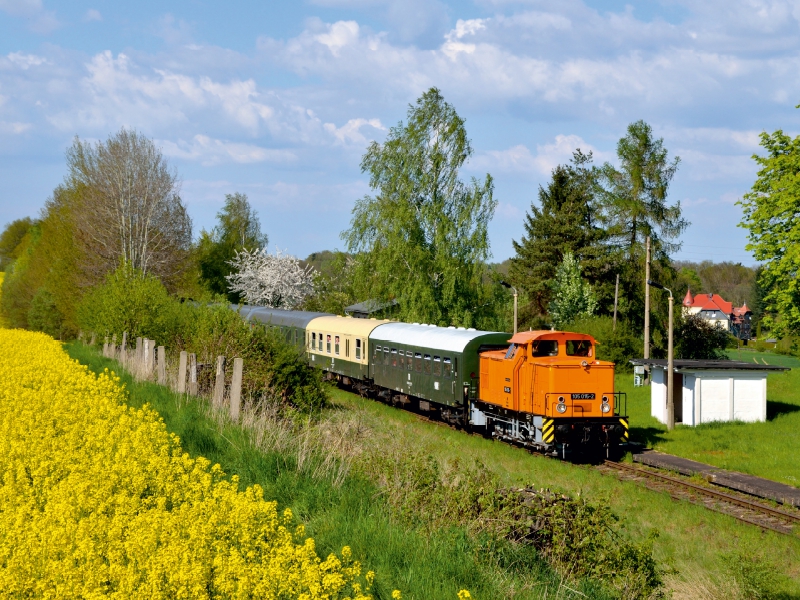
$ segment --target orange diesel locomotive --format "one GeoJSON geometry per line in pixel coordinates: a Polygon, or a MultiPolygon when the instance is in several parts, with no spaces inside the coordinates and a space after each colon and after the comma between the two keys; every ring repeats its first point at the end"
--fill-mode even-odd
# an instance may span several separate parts
{"type": "Polygon", "coordinates": [[[532,331],[514,334],[507,350],[488,350],[480,353],[480,371],[478,397],[472,401],[472,423],[485,425],[487,432],[501,439],[565,457],[573,451],[585,451],[594,454],[603,447],[607,457],[623,442],[628,440],[628,423],[624,405],[624,393],[614,392],[614,363],[596,360],[594,337],[585,334],[550,331],[532,331]]]}

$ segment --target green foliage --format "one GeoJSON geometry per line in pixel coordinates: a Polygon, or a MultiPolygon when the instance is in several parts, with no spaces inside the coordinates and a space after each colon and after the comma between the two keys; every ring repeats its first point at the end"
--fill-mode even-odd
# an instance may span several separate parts
{"type": "Polygon", "coordinates": [[[303,305],[303,310],[332,313],[333,314],[344,315],[344,308],[358,301],[356,295],[354,283],[355,277],[355,260],[345,252],[337,251],[313,254],[304,262],[315,266],[314,279],[314,293],[307,297],[303,305]],[[326,256],[318,256],[322,254],[326,256]]]}
{"type": "Polygon", "coordinates": [[[675,357],[682,359],[697,359],[720,360],[727,359],[726,349],[730,346],[732,337],[729,332],[717,325],[713,325],[707,320],[697,315],[690,315],[682,319],[675,334],[675,357]]]}
{"type": "Polygon", "coordinates": [[[749,552],[741,551],[733,552],[726,557],[726,563],[740,591],[742,598],[746,600],[764,600],[775,598],[779,580],[773,565],[768,562],[758,550],[752,548],[749,552]]]}
{"type": "Polygon", "coordinates": [[[739,203],[744,211],[740,226],[748,229],[750,242],[746,247],[754,253],[756,260],[767,262],[759,276],[759,284],[766,292],[763,297],[765,313],[765,324],[780,336],[800,333],[800,285],[797,279],[797,273],[800,266],[800,221],[796,218],[800,207],[800,136],[791,137],[778,130],[771,134],[762,131],[760,144],[766,150],[766,156],[753,156],[760,169],[751,191],[744,195],[739,203]]]}
{"type": "Polygon", "coordinates": [[[520,242],[513,241],[516,254],[509,267],[509,279],[529,297],[530,306],[522,312],[540,316],[546,312],[552,295],[552,282],[558,265],[567,253],[572,253],[580,262],[587,277],[597,283],[608,280],[607,261],[602,245],[605,233],[597,221],[594,193],[592,187],[592,171],[588,168],[592,154],[586,155],[577,150],[571,165],[555,167],[546,189],[540,186],[538,194],[539,207],[533,202],[524,224],[525,233],[520,242]]]}
{"type": "Polygon", "coordinates": [[[378,193],[358,200],[353,210],[350,229],[342,234],[350,252],[356,254],[355,279],[361,299],[399,300],[402,320],[439,324],[480,327],[492,318],[491,294],[484,289],[482,279],[489,254],[488,225],[496,207],[491,176],[465,184],[459,178],[459,170],[473,152],[462,120],[436,88],[430,88],[409,108],[407,124],[401,123],[391,129],[384,144],[372,143],[363,158],[361,170],[369,174],[371,187],[378,193]]]}
{"type": "Polygon", "coordinates": [[[41,288],[32,299],[27,319],[29,328],[36,331],[41,331],[57,339],[61,339],[64,326],[63,321],[63,317],[57,309],[53,295],[45,289],[41,288]]]}
{"type": "Polygon", "coordinates": [[[588,334],[594,337],[597,342],[597,359],[615,362],[617,372],[632,372],[632,366],[629,359],[642,357],[643,349],[643,341],[640,336],[636,334],[627,322],[618,321],[615,329],[613,323],[613,318],[605,316],[596,316],[578,319],[567,325],[566,330],[588,334]]]}
{"type": "Polygon", "coordinates": [[[560,329],[578,318],[591,316],[597,308],[597,300],[594,292],[590,284],[582,279],[580,263],[571,252],[567,252],[556,270],[555,277],[552,283],[552,299],[549,306],[549,313],[556,328],[560,329]]]}
{"type": "Polygon", "coordinates": [[[8,224],[0,235],[0,271],[6,271],[9,267],[19,256],[21,249],[21,242],[34,223],[32,219],[28,217],[22,219],[18,219],[8,224]]]}
{"type": "Polygon", "coordinates": [[[480,462],[456,459],[445,462],[418,451],[408,451],[401,460],[389,454],[373,455],[364,467],[370,478],[380,480],[385,497],[399,519],[407,523],[432,528],[441,528],[456,525],[465,527],[474,536],[487,535],[519,546],[530,547],[560,573],[571,578],[589,577],[605,582],[622,598],[639,598],[659,595],[662,585],[660,572],[652,555],[651,541],[642,545],[634,544],[620,536],[618,520],[606,502],[593,504],[549,491],[529,488],[503,488],[497,475],[480,462]]]}
{"type": "Polygon", "coordinates": [[[231,302],[239,302],[239,294],[229,294],[228,283],[225,277],[233,271],[229,263],[239,251],[263,248],[268,245],[268,236],[261,232],[261,226],[257,214],[250,204],[245,193],[226,194],[224,206],[217,215],[218,224],[210,232],[202,230],[195,250],[196,259],[199,266],[201,280],[212,293],[226,295],[231,302]]]}
{"type": "Polygon", "coordinates": [[[139,337],[147,337],[169,345],[175,339],[177,326],[176,301],[172,299],[159,279],[151,275],[145,275],[129,266],[122,266],[107,276],[105,283],[91,290],[83,299],[78,309],[79,324],[85,331],[95,331],[101,336],[117,334],[117,339],[121,340],[123,332],[127,332],[130,340],[139,337]]]}

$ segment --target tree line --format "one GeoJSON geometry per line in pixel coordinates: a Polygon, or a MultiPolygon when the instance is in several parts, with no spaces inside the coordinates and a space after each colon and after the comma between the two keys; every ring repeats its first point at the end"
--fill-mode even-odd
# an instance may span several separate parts
{"type": "MultiPolygon", "coordinates": [[[[460,172],[473,153],[464,120],[434,87],[409,106],[406,120],[392,127],[384,143],[371,142],[360,163],[374,193],[355,201],[349,228],[342,232],[344,250],[314,254],[304,261],[266,251],[268,238],[245,194],[227,194],[215,226],[192,239],[192,222],[180,194],[180,178],[152,141],[135,131],[125,129],[94,145],[76,138],[66,153],[66,176],[47,201],[39,217],[15,220],[0,234],[0,267],[6,271],[0,308],[10,324],[68,337],[92,323],[94,291],[120,271],[155,280],[173,297],[205,302],[255,301],[276,306],[341,313],[348,304],[369,299],[397,306],[392,317],[407,321],[498,330],[511,330],[511,298],[501,283],[504,279],[520,291],[520,328],[579,327],[601,339],[607,356],[621,363],[640,353],[644,308],[645,239],[651,239],[651,277],[682,295],[689,286],[694,292],[713,291],[762,313],[766,325],[792,333],[798,329],[793,285],[783,285],[792,271],[793,252],[781,246],[780,229],[767,224],[792,214],[792,154],[800,144],[779,133],[761,138],[771,155],[757,159],[763,167],[753,191],[741,200],[754,251],[767,264],[758,272],[737,264],[675,263],[671,259],[688,224],[677,201],[670,201],[668,191],[680,164],[643,120],[630,124],[616,146],[617,163],[595,164],[593,155],[576,148],[571,161],[554,169],[548,182],[539,187],[524,220],[524,235],[512,243],[516,254],[504,265],[492,265],[488,229],[497,204],[492,175],[464,180],[460,172]]],[[[651,294],[652,353],[657,357],[666,347],[666,296],[651,294]]],[[[703,326],[679,320],[678,328],[703,326]]]]}

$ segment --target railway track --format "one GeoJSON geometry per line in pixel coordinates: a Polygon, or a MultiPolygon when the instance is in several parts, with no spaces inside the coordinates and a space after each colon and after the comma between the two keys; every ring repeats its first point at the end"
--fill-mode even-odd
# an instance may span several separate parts
{"type": "Polygon", "coordinates": [[[654,470],[642,468],[623,463],[606,461],[597,467],[602,471],[613,472],[621,479],[638,481],[652,489],[669,493],[673,498],[698,504],[715,511],[730,515],[739,520],[759,527],[787,535],[798,535],[800,531],[800,512],[791,512],[772,507],[762,502],[757,502],[747,498],[744,494],[723,492],[692,482],[682,476],[667,475],[654,470]]]}

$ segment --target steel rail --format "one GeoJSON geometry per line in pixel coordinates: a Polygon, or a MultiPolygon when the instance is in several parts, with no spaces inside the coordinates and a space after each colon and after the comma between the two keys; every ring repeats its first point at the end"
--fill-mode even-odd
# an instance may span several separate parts
{"type": "MultiPolygon", "coordinates": [[[[613,469],[655,479],[659,479],[690,490],[696,493],[750,510],[768,516],[780,519],[789,523],[800,523],[800,516],[764,505],[758,502],[754,502],[683,480],[675,477],[625,464],[605,460],[604,465],[613,469]]],[[[742,521],[775,531],[786,534],[785,530],[738,515],[730,515],[742,521]]]]}

